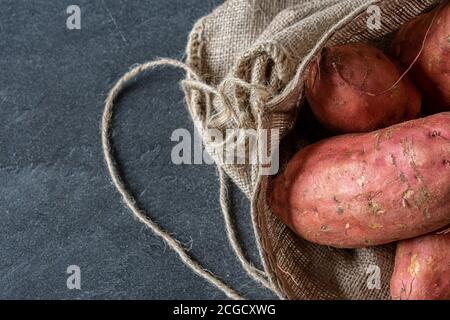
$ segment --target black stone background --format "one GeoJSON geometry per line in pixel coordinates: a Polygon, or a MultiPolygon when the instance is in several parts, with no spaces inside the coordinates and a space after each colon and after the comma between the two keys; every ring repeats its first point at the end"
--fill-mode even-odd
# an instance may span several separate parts
{"type": "MultiPolygon", "coordinates": [[[[0,0],[0,299],[222,299],[225,295],[193,273],[180,262],[175,254],[131,216],[110,181],[101,153],[99,128],[104,100],[109,89],[130,66],[159,57],[183,58],[188,34],[196,20],[220,4],[221,0],[69,0],[0,0]],[[81,30],[67,30],[66,25],[66,8],[72,4],[81,6],[81,30]],[[78,265],[81,269],[81,290],[68,290],[66,286],[68,265],[78,265]]],[[[190,253],[206,267],[247,297],[264,299],[275,297],[247,277],[234,257],[225,237],[218,197],[218,177],[214,167],[206,165],[173,165],[170,158],[172,147],[176,144],[169,139],[174,129],[183,128],[193,131],[178,82],[183,76],[183,72],[168,70],[149,73],[131,85],[120,100],[115,125],[114,140],[126,179],[142,205],[157,222],[188,246],[193,246],[190,253]]],[[[239,230],[251,259],[259,264],[250,221],[248,200],[234,187],[234,207],[238,213],[239,230]]]]}

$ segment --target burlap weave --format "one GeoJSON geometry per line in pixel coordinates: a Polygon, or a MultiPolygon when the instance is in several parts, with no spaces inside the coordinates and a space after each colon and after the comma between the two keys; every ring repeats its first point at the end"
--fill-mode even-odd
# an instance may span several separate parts
{"type": "MultiPolygon", "coordinates": [[[[438,0],[383,0],[379,1],[357,0],[229,0],[197,22],[190,36],[187,51],[187,64],[197,72],[205,83],[215,87],[222,85],[225,100],[214,97],[198,88],[184,87],[189,110],[203,136],[206,149],[210,149],[210,139],[205,132],[205,128],[279,128],[284,138],[281,151],[282,164],[298,149],[308,143],[310,126],[297,125],[298,133],[292,138],[291,133],[295,123],[302,123],[303,89],[303,75],[310,60],[323,46],[360,41],[370,42],[380,46],[400,25],[436,5],[438,0]],[[381,10],[381,28],[372,30],[367,27],[368,7],[376,4],[381,10]],[[236,78],[252,85],[249,90],[236,83],[236,78]]],[[[258,245],[266,272],[280,296],[293,299],[389,299],[388,289],[393,259],[393,246],[386,246],[355,250],[338,250],[306,242],[295,235],[271,213],[266,201],[266,188],[269,177],[259,175],[259,167],[250,165],[223,165],[224,170],[252,201],[252,216],[258,245]],[[378,266],[381,270],[381,289],[370,289],[367,285],[368,272],[371,266],[378,266]]]]}

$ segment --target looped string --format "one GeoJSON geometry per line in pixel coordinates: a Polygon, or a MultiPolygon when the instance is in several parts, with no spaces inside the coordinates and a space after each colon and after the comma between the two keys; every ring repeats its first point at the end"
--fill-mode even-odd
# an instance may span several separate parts
{"type": "MultiPolygon", "coordinates": [[[[212,94],[219,97],[224,104],[224,108],[227,115],[232,115],[238,119],[231,104],[227,104],[229,101],[224,91],[225,85],[220,87],[218,90],[202,82],[201,77],[189,66],[177,60],[169,59],[161,59],[156,61],[152,61],[136,66],[122,76],[116,83],[110,91],[106,100],[102,119],[101,136],[103,152],[107,166],[109,172],[113,183],[121,195],[125,203],[129,208],[137,219],[143,223],[156,235],[163,239],[171,249],[177,253],[183,263],[187,266],[194,272],[225,293],[229,298],[237,300],[244,299],[236,291],[225,284],[216,276],[204,268],[188,254],[186,250],[182,244],[159,226],[140,209],[134,197],[128,190],[117,168],[117,162],[113,154],[111,139],[111,135],[112,121],[114,109],[114,103],[119,94],[127,82],[133,79],[145,71],[153,69],[159,66],[171,66],[185,70],[191,79],[182,81],[183,85],[200,90],[206,94],[212,94]]],[[[267,288],[275,292],[264,271],[255,268],[245,257],[236,235],[229,210],[229,204],[225,174],[222,168],[218,166],[220,181],[220,203],[224,218],[227,236],[236,256],[245,270],[253,279],[267,288]]],[[[232,79],[240,86],[254,89],[256,86],[232,79]]],[[[207,98],[207,108],[212,108],[211,99],[207,98]]],[[[230,119],[222,118],[222,122],[230,119]]]]}
{"type": "MultiPolygon", "coordinates": [[[[256,98],[258,103],[261,104],[268,101],[274,94],[261,84],[248,83],[241,79],[233,77],[228,77],[218,87],[217,89],[197,79],[191,80],[193,79],[184,80],[181,82],[184,87],[192,88],[200,90],[205,93],[209,93],[220,99],[222,109],[213,114],[213,108],[212,101],[205,101],[207,115],[212,114],[212,116],[207,118],[207,127],[219,128],[233,120],[237,128],[248,128],[252,127],[251,115],[249,115],[249,110],[241,110],[237,111],[238,106],[232,102],[227,93],[238,86],[250,93],[254,92],[256,98]]],[[[185,68],[190,68],[185,65],[185,68]]]]}
{"type": "Polygon", "coordinates": [[[247,260],[237,238],[234,227],[232,224],[229,212],[229,202],[227,186],[226,179],[226,175],[224,171],[221,167],[219,167],[220,189],[220,203],[224,217],[225,224],[226,228],[227,236],[232,247],[236,255],[241,262],[244,269],[253,279],[261,284],[268,289],[272,290],[272,286],[266,277],[266,274],[262,271],[256,268],[249,262],[247,260]]]}

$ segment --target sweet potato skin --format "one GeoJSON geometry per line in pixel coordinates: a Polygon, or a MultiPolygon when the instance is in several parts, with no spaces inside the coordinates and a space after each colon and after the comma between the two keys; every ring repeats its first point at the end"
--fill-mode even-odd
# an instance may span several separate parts
{"type": "Polygon", "coordinates": [[[450,300],[450,233],[448,234],[437,234],[427,235],[412,239],[400,241],[397,248],[394,272],[391,281],[391,295],[393,300],[450,300]]]}
{"type": "Polygon", "coordinates": [[[400,124],[374,132],[362,134],[352,134],[334,137],[309,146],[298,152],[289,162],[286,169],[272,181],[268,189],[269,204],[273,212],[296,233],[305,239],[315,243],[342,248],[356,248],[382,244],[426,234],[450,224],[450,111],[400,124]]]}
{"type": "Polygon", "coordinates": [[[400,81],[397,86],[393,86],[401,77],[403,70],[398,63],[394,61],[380,50],[363,43],[356,43],[325,48],[317,59],[310,65],[306,83],[306,96],[313,112],[318,120],[329,129],[335,132],[344,133],[367,132],[386,127],[400,122],[417,118],[421,110],[421,95],[412,82],[407,76],[400,81]]]}
{"type": "Polygon", "coordinates": [[[391,47],[392,55],[398,59],[405,67],[409,67],[413,62],[415,58],[419,55],[417,62],[414,63],[409,74],[423,95],[425,103],[430,112],[450,111],[450,7],[450,3],[420,16],[407,23],[399,30],[392,43],[391,47]],[[430,29],[421,53],[420,53],[427,31],[431,25],[430,29]]]}

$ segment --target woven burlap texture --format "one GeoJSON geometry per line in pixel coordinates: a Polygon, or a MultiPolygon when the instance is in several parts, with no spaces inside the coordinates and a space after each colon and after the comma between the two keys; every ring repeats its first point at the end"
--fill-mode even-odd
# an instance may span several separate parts
{"type": "MultiPolygon", "coordinates": [[[[397,29],[400,25],[436,5],[437,0],[387,0],[383,1],[351,0],[229,0],[196,23],[190,36],[187,51],[187,64],[203,77],[202,82],[221,89],[222,99],[198,88],[184,87],[188,108],[198,129],[202,133],[206,150],[211,151],[211,143],[205,129],[210,128],[223,130],[227,128],[278,128],[284,138],[291,130],[303,105],[303,77],[307,64],[323,46],[360,41],[380,43],[397,29]],[[376,4],[381,10],[381,29],[367,28],[368,8],[376,4]]],[[[291,299],[388,299],[389,279],[392,271],[393,245],[355,250],[340,250],[321,246],[306,242],[295,235],[271,213],[266,201],[266,190],[269,177],[260,175],[258,165],[222,165],[223,169],[252,201],[252,215],[258,247],[260,251],[264,267],[279,295],[291,299]],[[376,272],[380,269],[381,289],[373,288],[367,285],[368,273],[376,272]]],[[[292,156],[291,152],[281,150],[282,162],[292,156]]],[[[309,142],[301,139],[294,142],[299,147],[309,142]]]]}

